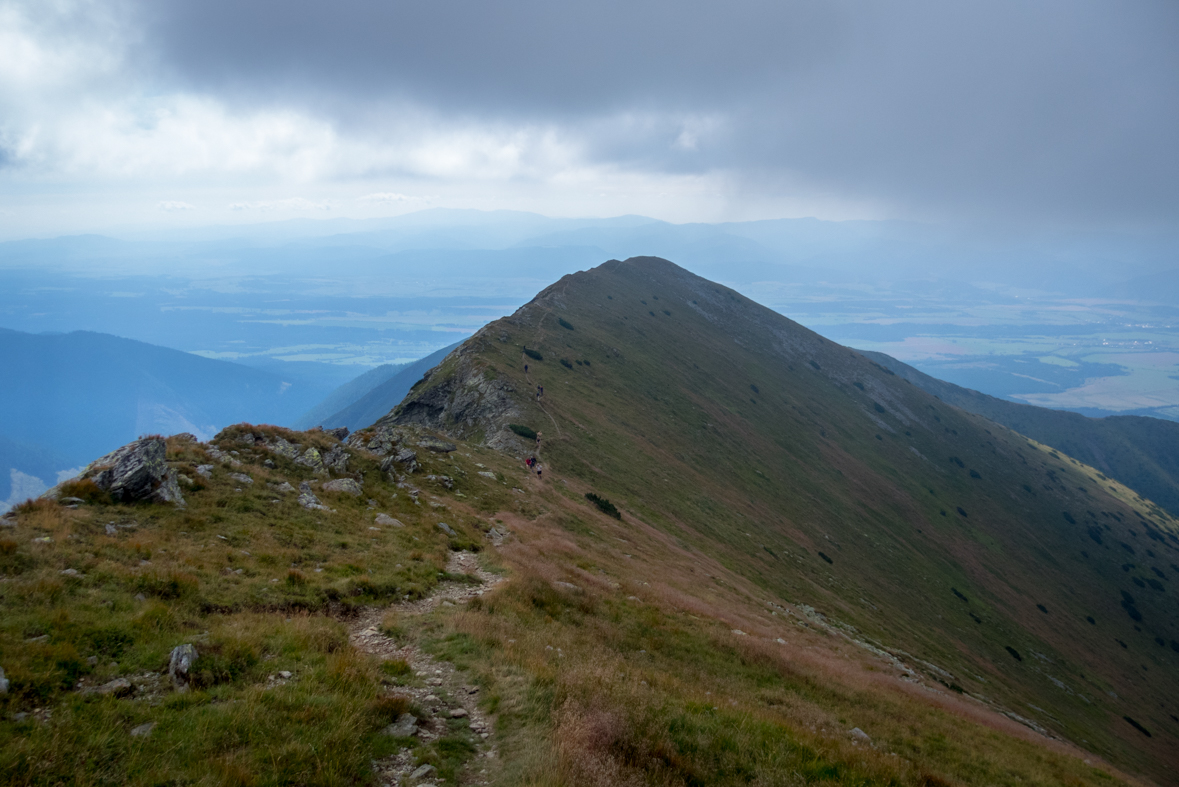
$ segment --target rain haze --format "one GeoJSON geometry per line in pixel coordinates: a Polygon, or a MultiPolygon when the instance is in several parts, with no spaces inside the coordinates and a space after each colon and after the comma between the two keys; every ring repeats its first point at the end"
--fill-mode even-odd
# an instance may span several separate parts
{"type": "MultiPolygon", "coordinates": [[[[284,392],[282,403],[204,409],[177,392],[139,392],[120,432],[38,464],[42,480],[144,430],[212,433],[230,418],[309,424],[348,397],[334,389],[371,371],[370,382],[453,345],[565,274],[635,255],[658,255],[731,287],[840,343],[890,355],[936,377],[1001,398],[1099,416],[1132,413],[1179,420],[1179,6],[1169,2],[895,3],[618,3],[162,2],[0,2],[0,328],[6,329],[6,358],[57,369],[67,348],[38,345],[82,330],[224,362],[224,374],[263,374],[284,392]]],[[[9,384],[0,435],[27,454],[46,418],[77,406],[51,375],[43,390],[9,384]]]]}

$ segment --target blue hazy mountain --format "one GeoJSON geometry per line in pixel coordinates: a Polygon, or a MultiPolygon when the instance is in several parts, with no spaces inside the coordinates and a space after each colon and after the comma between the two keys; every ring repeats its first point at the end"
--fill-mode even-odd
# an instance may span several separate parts
{"type": "Polygon", "coordinates": [[[406,366],[380,384],[374,387],[349,405],[311,425],[320,425],[326,428],[345,426],[352,430],[363,428],[371,425],[384,416],[395,406],[401,402],[412,387],[431,369],[443,360],[461,342],[449,346],[406,366]]]}
{"type": "Polygon", "coordinates": [[[242,421],[288,424],[330,392],[333,382],[317,383],[119,337],[83,331],[65,334],[37,335],[0,328],[0,366],[4,371],[0,390],[0,435],[13,443],[32,446],[66,466],[56,467],[30,455],[24,463],[0,468],[4,475],[13,467],[42,478],[49,472],[85,463],[144,434],[191,432],[205,439],[227,425],[242,421]]]}
{"type": "Polygon", "coordinates": [[[303,430],[322,425],[335,414],[353,404],[364,396],[396,375],[409,364],[384,364],[365,372],[344,383],[331,392],[327,397],[293,422],[292,428],[303,430]]]}

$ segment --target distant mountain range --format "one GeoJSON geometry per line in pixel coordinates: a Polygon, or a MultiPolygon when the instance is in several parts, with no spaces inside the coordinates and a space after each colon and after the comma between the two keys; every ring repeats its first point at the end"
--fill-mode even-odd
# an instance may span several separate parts
{"type": "Polygon", "coordinates": [[[978,414],[1065,453],[1098,469],[1179,517],[1179,423],[1145,416],[1113,416],[1090,418],[1077,413],[1010,402],[936,379],[885,354],[866,351],[864,354],[925,391],[954,406],[978,414]]]}
{"type": "Polygon", "coordinates": [[[423,375],[439,363],[461,343],[456,343],[435,352],[417,361],[400,367],[386,366],[380,367],[340,387],[310,413],[296,421],[296,428],[306,429],[315,426],[330,428],[344,426],[352,430],[370,426],[399,404],[415,383],[422,379],[423,375]],[[328,415],[318,416],[323,411],[329,411],[328,415]]]}
{"type": "Polygon", "coordinates": [[[0,329],[0,362],[5,382],[0,388],[0,502],[8,499],[13,491],[13,470],[51,485],[57,472],[84,464],[144,434],[190,432],[205,440],[227,425],[246,420],[286,425],[328,395],[334,381],[318,383],[118,337],[82,331],[55,335],[39,335],[0,329]]]}

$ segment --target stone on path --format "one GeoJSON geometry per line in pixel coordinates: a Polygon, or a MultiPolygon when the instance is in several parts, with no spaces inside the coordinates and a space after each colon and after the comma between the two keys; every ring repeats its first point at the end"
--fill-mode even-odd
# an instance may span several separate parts
{"type": "Polygon", "coordinates": [[[428,764],[424,764],[415,769],[410,775],[410,779],[415,780],[423,779],[424,778],[435,772],[434,766],[428,764]]]}
{"type": "Polygon", "coordinates": [[[417,735],[417,725],[418,719],[411,714],[407,713],[401,713],[395,722],[387,726],[384,730],[384,734],[394,737],[411,737],[417,735]]]}
{"type": "Polygon", "coordinates": [[[450,717],[455,719],[467,717],[469,715],[467,710],[463,708],[455,708],[450,711],[449,714],[450,717]]]}

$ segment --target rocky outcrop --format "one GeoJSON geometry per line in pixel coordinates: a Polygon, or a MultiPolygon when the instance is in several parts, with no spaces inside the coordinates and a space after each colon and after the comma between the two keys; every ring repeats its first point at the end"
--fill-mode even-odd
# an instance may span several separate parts
{"type": "MultiPolygon", "coordinates": [[[[480,361],[478,354],[488,340],[485,329],[449,356],[444,363],[435,368],[415,387],[401,404],[376,424],[377,429],[401,426],[418,426],[437,431],[458,439],[477,441],[500,450],[518,449],[518,440],[506,430],[507,424],[522,417],[515,397],[517,393],[510,380],[497,376],[480,361]]],[[[455,450],[442,441],[433,441],[419,446],[432,451],[446,451],[455,450]]]]}
{"type": "MultiPolygon", "coordinates": [[[[177,472],[167,465],[165,440],[161,437],[144,437],[92,462],[77,479],[88,479],[105,492],[116,502],[127,503],[146,501],[172,504],[183,507],[185,502],[180,490],[177,472]]],[[[61,486],[48,491],[44,496],[55,500],[61,497],[61,486]]]]}

